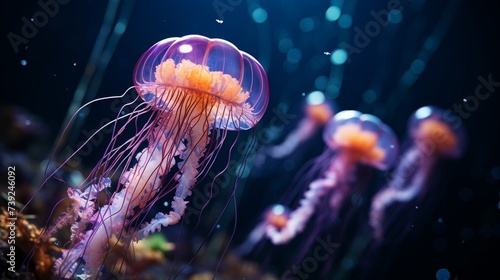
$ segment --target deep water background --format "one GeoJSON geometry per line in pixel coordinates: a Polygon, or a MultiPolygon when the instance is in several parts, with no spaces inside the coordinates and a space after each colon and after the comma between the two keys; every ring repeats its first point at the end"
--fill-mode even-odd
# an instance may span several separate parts
{"type": "MultiPolygon", "coordinates": [[[[214,7],[215,1],[160,1],[147,0],[135,2],[128,26],[116,46],[96,94],[100,97],[120,94],[132,85],[133,68],[140,55],[153,44],[164,38],[194,34],[226,39],[258,59],[267,69],[270,88],[269,109],[259,125],[261,129],[269,126],[274,107],[300,116],[305,93],[318,89],[326,91],[328,97],[336,102],[340,109],[353,109],[376,115],[393,128],[401,141],[406,140],[406,126],[409,115],[421,106],[432,105],[452,109],[474,93],[480,76],[500,82],[499,56],[500,42],[498,6],[491,1],[407,1],[401,1],[403,18],[396,29],[384,28],[341,69],[342,75],[335,76],[329,54],[343,42],[353,44],[353,33],[345,35],[345,31],[364,26],[373,19],[369,12],[386,9],[387,1],[357,1],[353,9],[353,21],[350,27],[343,30],[335,26],[337,22],[325,21],[325,12],[334,1],[244,1],[223,13],[223,24],[215,22],[220,16],[214,7]],[[422,49],[425,41],[446,14],[449,3],[456,3],[458,8],[435,51],[426,58],[425,68],[408,87],[401,86],[404,74],[422,49]],[[301,54],[298,63],[290,63],[290,54],[280,50],[280,41],[288,37],[301,54]],[[267,21],[257,24],[251,14],[255,9],[259,5],[267,11],[267,21]],[[327,89],[320,81],[332,78],[342,79],[340,90],[327,89]],[[300,21],[309,17],[314,24],[312,30],[306,31],[300,21]],[[376,98],[365,92],[378,84],[376,98]],[[421,9],[408,8],[421,5],[421,9]]],[[[417,228],[393,245],[388,244],[380,252],[370,252],[360,257],[359,270],[349,275],[353,279],[435,279],[438,269],[446,268],[454,279],[498,279],[500,273],[498,252],[500,245],[500,86],[495,86],[493,92],[462,120],[467,133],[466,152],[461,160],[445,162],[434,171],[428,196],[408,205],[400,214],[400,225],[411,224],[415,218],[417,228]],[[369,274],[379,268],[383,268],[380,273],[369,274]],[[409,210],[417,205],[420,212],[409,210]]],[[[30,18],[41,9],[36,1],[9,1],[2,2],[2,92],[0,96],[0,107],[19,106],[36,115],[43,130],[35,143],[18,146],[7,144],[9,135],[3,132],[2,154],[10,155],[16,152],[35,162],[42,160],[54,142],[95,43],[106,11],[107,1],[69,1],[64,5],[16,52],[9,40],[9,33],[22,34],[23,17],[30,18]]],[[[285,194],[291,177],[305,161],[320,154],[323,149],[321,138],[317,136],[280,172],[248,180],[238,209],[239,219],[235,240],[241,242],[250,223],[255,222],[262,210],[285,194]]],[[[82,127],[90,131],[104,118],[111,118],[117,113],[108,111],[108,107],[95,105],[82,127]]],[[[0,158],[2,167],[10,164],[11,155],[0,158]]],[[[274,142],[279,142],[292,127],[287,126],[274,142]]],[[[95,163],[99,152],[94,153],[85,159],[95,163]]],[[[351,226],[352,234],[346,234],[345,245],[357,229],[351,226]]],[[[382,181],[381,174],[377,182],[369,184],[373,189],[382,181]]],[[[3,128],[7,131],[9,127],[4,118],[3,128]]],[[[365,228],[367,224],[360,224],[358,229],[365,228]]],[[[78,141],[85,136],[76,134],[78,141]]],[[[126,2],[119,2],[119,10],[126,2]]]]}

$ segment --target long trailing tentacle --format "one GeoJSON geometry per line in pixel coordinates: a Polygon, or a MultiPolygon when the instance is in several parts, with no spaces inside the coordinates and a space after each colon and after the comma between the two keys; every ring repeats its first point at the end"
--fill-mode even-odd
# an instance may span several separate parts
{"type": "Polygon", "coordinates": [[[427,157],[416,148],[412,148],[406,152],[393,174],[391,181],[373,197],[371,206],[369,223],[374,232],[374,238],[381,239],[384,233],[383,227],[385,219],[385,210],[395,202],[407,202],[418,196],[425,184],[429,173],[433,166],[431,158],[427,157]]]}
{"type": "Polygon", "coordinates": [[[145,237],[152,233],[161,229],[161,226],[166,227],[177,223],[184,214],[188,202],[186,199],[191,193],[191,188],[195,185],[197,177],[199,173],[200,160],[204,155],[209,139],[208,126],[205,121],[200,121],[195,123],[195,128],[190,131],[186,136],[187,140],[184,151],[181,153],[180,158],[182,161],[178,163],[179,170],[181,172],[177,178],[179,183],[176,188],[176,192],[172,202],[172,211],[166,214],[160,212],[156,214],[155,218],[149,223],[145,223],[139,232],[141,237],[145,237]]]}
{"type": "MultiPolygon", "coordinates": [[[[75,237],[79,241],[70,249],[64,252],[62,257],[56,263],[56,271],[61,277],[69,278],[75,274],[80,258],[85,261],[85,273],[78,276],[96,278],[109,247],[109,239],[111,235],[120,233],[123,228],[127,218],[134,213],[134,207],[144,207],[148,200],[158,192],[161,184],[161,176],[165,175],[175,163],[174,155],[178,154],[177,145],[172,144],[175,137],[169,137],[162,127],[157,127],[149,142],[149,146],[136,155],[137,162],[134,167],[123,173],[120,182],[123,186],[120,191],[114,194],[109,205],[101,207],[90,219],[94,224],[93,228],[82,233],[75,237]]],[[[86,201],[88,206],[89,196],[79,196],[86,201]]],[[[75,223],[71,228],[79,228],[82,223],[75,223]]],[[[109,185],[109,181],[105,179],[106,185],[109,185]]]]}

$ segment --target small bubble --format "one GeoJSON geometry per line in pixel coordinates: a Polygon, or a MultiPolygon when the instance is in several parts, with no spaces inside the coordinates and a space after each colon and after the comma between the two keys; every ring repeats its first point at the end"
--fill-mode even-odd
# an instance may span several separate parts
{"type": "Polygon", "coordinates": [[[72,66],[76,66],[76,62],[72,64],[74,65],[72,66]]]}
{"type": "Polygon", "coordinates": [[[220,228],[220,224],[217,224],[216,227],[218,230],[220,228]]]}
{"type": "Polygon", "coordinates": [[[288,38],[284,38],[282,39],[281,39],[278,45],[279,50],[283,53],[286,53],[293,48],[293,42],[288,38]]]}
{"type": "Polygon", "coordinates": [[[334,21],[338,19],[341,15],[341,9],[337,6],[330,6],[327,10],[325,14],[325,16],[326,20],[330,21],[334,21]]]}
{"type": "Polygon", "coordinates": [[[22,61],[20,62],[22,66],[26,66],[27,65],[27,61],[23,59],[24,60],[20,60],[22,61]]]}
{"type": "Polygon", "coordinates": [[[494,167],[490,170],[490,174],[493,179],[496,180],[500,180],[500,166],[496,166],[494,167]]]}
{"type": "Polygon", "coordinates": [[[423,60],[419,59],[417,59],[412,62],[410,67],[411,71],[415,74],[419,74],[422,73],[425,68],[426,64],[423,60]]]}
{"type": "Polygon", "coordinates": [[[396,9],[394,10],[392,10],[389,12],[388,19],[391,23],[396,24],[400,22],[401,22],[402,18],[402,14],[400,10],[396,9]]]}
{"type": "Polygon", "coordinates": [[[468,101],[465,97],[463,100],[463,102],[467,102],[468,101]]]}
{"type": "Polygon", "coordinates": [[[297,48],[294,48],[287,52],[287,61],[288,61],[293,64],[295,64],[299,63],[302,57],[302,52],[301,50],[297,48]]]}
{"type": "Polygon", "coordinates": [[[352,16],[348,14],[343,14],[345,15],[341,15],[338,22],[339,26],[340,27],[344,29],[345,29],[349,28],[352,24],[352,16]]]}
{"type": "Polygon", "coordinates": [[[307,94],[303,93],[300,95],[304,96],[307,94]]]}
{"type": "Polygon", "coordinates": [[[450,279],[450,272],[445,268],[440,268],[436,273],[436,279],[439,280],[446,280],[450,279]]]}
{"type": "Polygon", "coordinates": [[[314,21],[312,18],[308,17],[307,18],[303,18],[299,23],[299,28],[300,26],[301,31],[305,32],[309,32],[313,30],[315,26],[314,21]]]}
{"type": "Polygon", "coordinates": [[[31,125],[31,121],[29,120],[25,120],[25,124],[26,126],[30,126],[31,125]]]}
{"type": "Polygon", "coordinates": [[[324,76],[317,76],[314,82],[315,86],[318,90],[325,90],[328,85],[328,81],[329,81],[328,77],[324,76]]]}
{"type": "Polygon", "coordinates": [[[267,12],[265,9],[258,7],[260,8],[255,9],[251,14],[251,15],[253,19],[256,23],[262,23],[266,21],[268,16],[267,12]]]}
{"type": "Polygon", "coordinates": [[[417,209],[419,209],[419,207],[417,206],[414,207],[417,209]]]}
{"type": "Polygon", "coordinates": [[[332,54],[331,58],[331,62],[336,65],[341,65],[345,63],[347,61],[348,57],[348,53],[343,49],[336,49],[332,54]]]}
{"type": "Polygon", "coordinates": [[[170,204],[168,203],[170,202],[166,201],[162,204],[166,207],[170,204]]]}

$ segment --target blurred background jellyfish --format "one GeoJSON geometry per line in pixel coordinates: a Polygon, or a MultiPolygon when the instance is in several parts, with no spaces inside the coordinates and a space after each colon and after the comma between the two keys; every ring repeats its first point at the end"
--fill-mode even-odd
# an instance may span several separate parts
{"type": "Polygon", "coordinates": [[[48,237],[67,223],[71,223],[71,245],[56,262],[55,271],[60,277],[69,278],[74,276],[95,278],[100,275],[106,256],[116,246],[128,247],[131,241],[141,239],[163,227],[178,223],[184,214],[191,190],[201,176],[200,171],[213,162],[229,130],[246,130],[254,127],[264,113],[268,102],[267,76],[260,64],[252,57],[225,40],[208,38],[196,35],[166,39],[157,43],[144,53],[137,63],[134,72],[134,82],[137,93],[144,101],[130,114],[124,116],[128,125],[136,126],[136,135],[122,144],[117,140],[124,128],[115,126],[113,138],[101,160],[81,186],[75,189],[69,188],[68,195],[72,202],[68,210],[44,236],[48,237]],[[174,191],[169,214],[158,213],[151,222],[143,222],[144,216],[160,198],[174,191]],[[122,170],[116,192],[110,197],[109,205],[99,206],[98,193],[111,188],[113,174],[122,170]],[[137,126],[137,117],[148,112],[153,113],[142,127],[137,126]],[[131,156],[136,154],[135,161],[131,156]]]}
{"type": "Polygon", "coordinates": [[[281,229],[285,227],[290,217],[290,209],[282,204],[275,204],[268,208],[263,214],[261,218],[262,220],[250,233],[244,243],[240,245],[236,251],[238,255],[244,255],[249,253],[254,247],[258,242],[265,238],[266,232],[269,226],[279,229],[281,229]]]}
{"type": "Polygon", "coordinates": [[[465,147],[464,142],[465,134],[456,116],[450,111],[446,111],[442,109],[430,106],[425,106],[414,112],[409,121],[408,126],[408,136],[410,137],[411,143],[405,152],[400,158],[395,169],[391,175],[390,180],[386,186],[379,190],[372,200],[369,223],[373,229],[374,238],[379,239],[383,238],[386,221],[386,213],[392,204],[408,202],[426,193],[430,183],[429,180],[435,170],[437,162],[441,159],[446,158],[459,159],[462,155],[465,147]]]}
{"type": "Polygon", "coordinates": [[[283,158],[288,156],[292,153],[302,144],[309,139],[322,127],[331,119],[334,114],[334,108],[331,101],[326,98],[323,92],[319,91],[313,91],[306,96],[306,100],[304,106],[305,117],[301,119],[297,125],[285,138],[281,144],[268,147],[263,151],[265,155],[275,158],[283,158]]]}
{"type": "Polygon", "coordinates": [[[357,179],[356,166],[360,164],[371,166],[377,169],[384,170],[391,168],[398,150],[397,139],[392,130],[373,115],[365,114],[355,111],[342,111],[335,115],[326,126],[323,136],[328,148],[320,157],[319,164],[312,168],[324,170],[321,178],[316,179],[310,183],[307,190],[300,201],[298,207],[288,214],[284,225],[280,224],[267,223],[266,230],[266,236],[275,244],[287,243],[305,228],[308,222],[317,210],[320,202],[327,197],[330,206],[328,210],[335,219],[344,202],[348,198],[357,179]]]}

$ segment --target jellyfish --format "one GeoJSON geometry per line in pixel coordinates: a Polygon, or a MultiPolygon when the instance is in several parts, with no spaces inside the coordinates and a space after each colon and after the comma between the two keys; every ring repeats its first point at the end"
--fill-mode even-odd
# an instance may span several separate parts
{"type": "Polygon", "coordinates": [[[343,111],[336,114],[327,124],[323,134],[323,138],[328,148],[320,157],[313,169],[320,169],[324,170],[321,178],[316,179],[309,183],[308,188],[301,199],[297,208],[286,215],[285,224],[266,223],[265,236],[270,239],[273,244],[283,244],[288,242],[304,229],[320,202],[324,198],[329,199],[329,206],[335,217],[351,191],[350,187],[356,183],[356,169],[358,164],[368,165],[380,170],[386,170],[393,164],[398,148],[397,140],[392,130],[373,115],[363,114],[357,111],[343,111]]]}
{"type": "Polygon", "coordinates": [[[393,172],[392,177],[385,187],[381,188],[376,195],[372,199],[369,223],[373,230],[373,234],[375,238],[380,240],[384,234],[385,210],[393,204],[399,202],[406,202],[410,201],[426,191],[431,172],[435,167],[438,160],[442,158],[451,158],[458,159],[462,155],[464,148],[464,132],[458,123],[450,122],[456,119],[450,112],[431,106],[426,106],[415,111],[409,121],[408,128],[408,134],[412,141],[411,145],[400,158],[396,168],[393,172]]]}
{"type": "Polygon", "coordinates": [[[279,229],[284,228],[287,223],[289,219],[290,209],[282,204],[275,204],[268,208],[264,213],[262,218],[262,222],[257,225],[251,232],[248,236],[245,242],[238,247],[236,251],[237,254],[242,255],[248,254],[260,240],[262,240],[266,233],[268,226],[271,226],[279,229]]]}
{"type": "Polygon", "coordinates": [[[286,136],[285,140],[280,144],[273,146],[267,148],[267,155],[274,158],[283,158],[288,156],[300,146],[301,144],[314,135],[317,130],[322,127],[331,119],[334,114],[333,105],[326,98],[323,92],[319,91],[313,91],[307,95],[304,109],[305,113],[305,117],[301,119],[296,128],[286,136]]]}
{"type": "Polygon", "coordinates": [[[255,126],[264,114],[268,101],[268,86],[266,73],[258,61],[229,42],[221,39],[210,39],[196,34],[162,40],[151,47],[141,56],[134,69],[134,87],[143,102],[128,116],[127,123],[136,128],[136,135],[121,145],[116,144],[123,128],[115,127],[112,140],[103,157],[79,188],[68,189],[68,195],[72,202],[71,207],[45,235],[50,234],[71,222],[71,244],[56,262],[55,271],[59,277],[68,278],[80,273],[77,277],[94,279],[100,275],[106,256],[114,246],[131,244],[164,227],[178,223],[183,216],[192,189],[214,160],[226,136],[227,131],[247,130],[255,126]],[[143,222],[146,214],[158,199],[172,192],[173,196],[170,213],[157,213],[150,222],[143,222]],[[98,193],[111,188],[114,168],[120,168],[121,172],[116,189],[109,200],[109,204],[99,207],[98,193]],[[139,127],[137,117],[151,112],[145,126],[139,127]]]}

